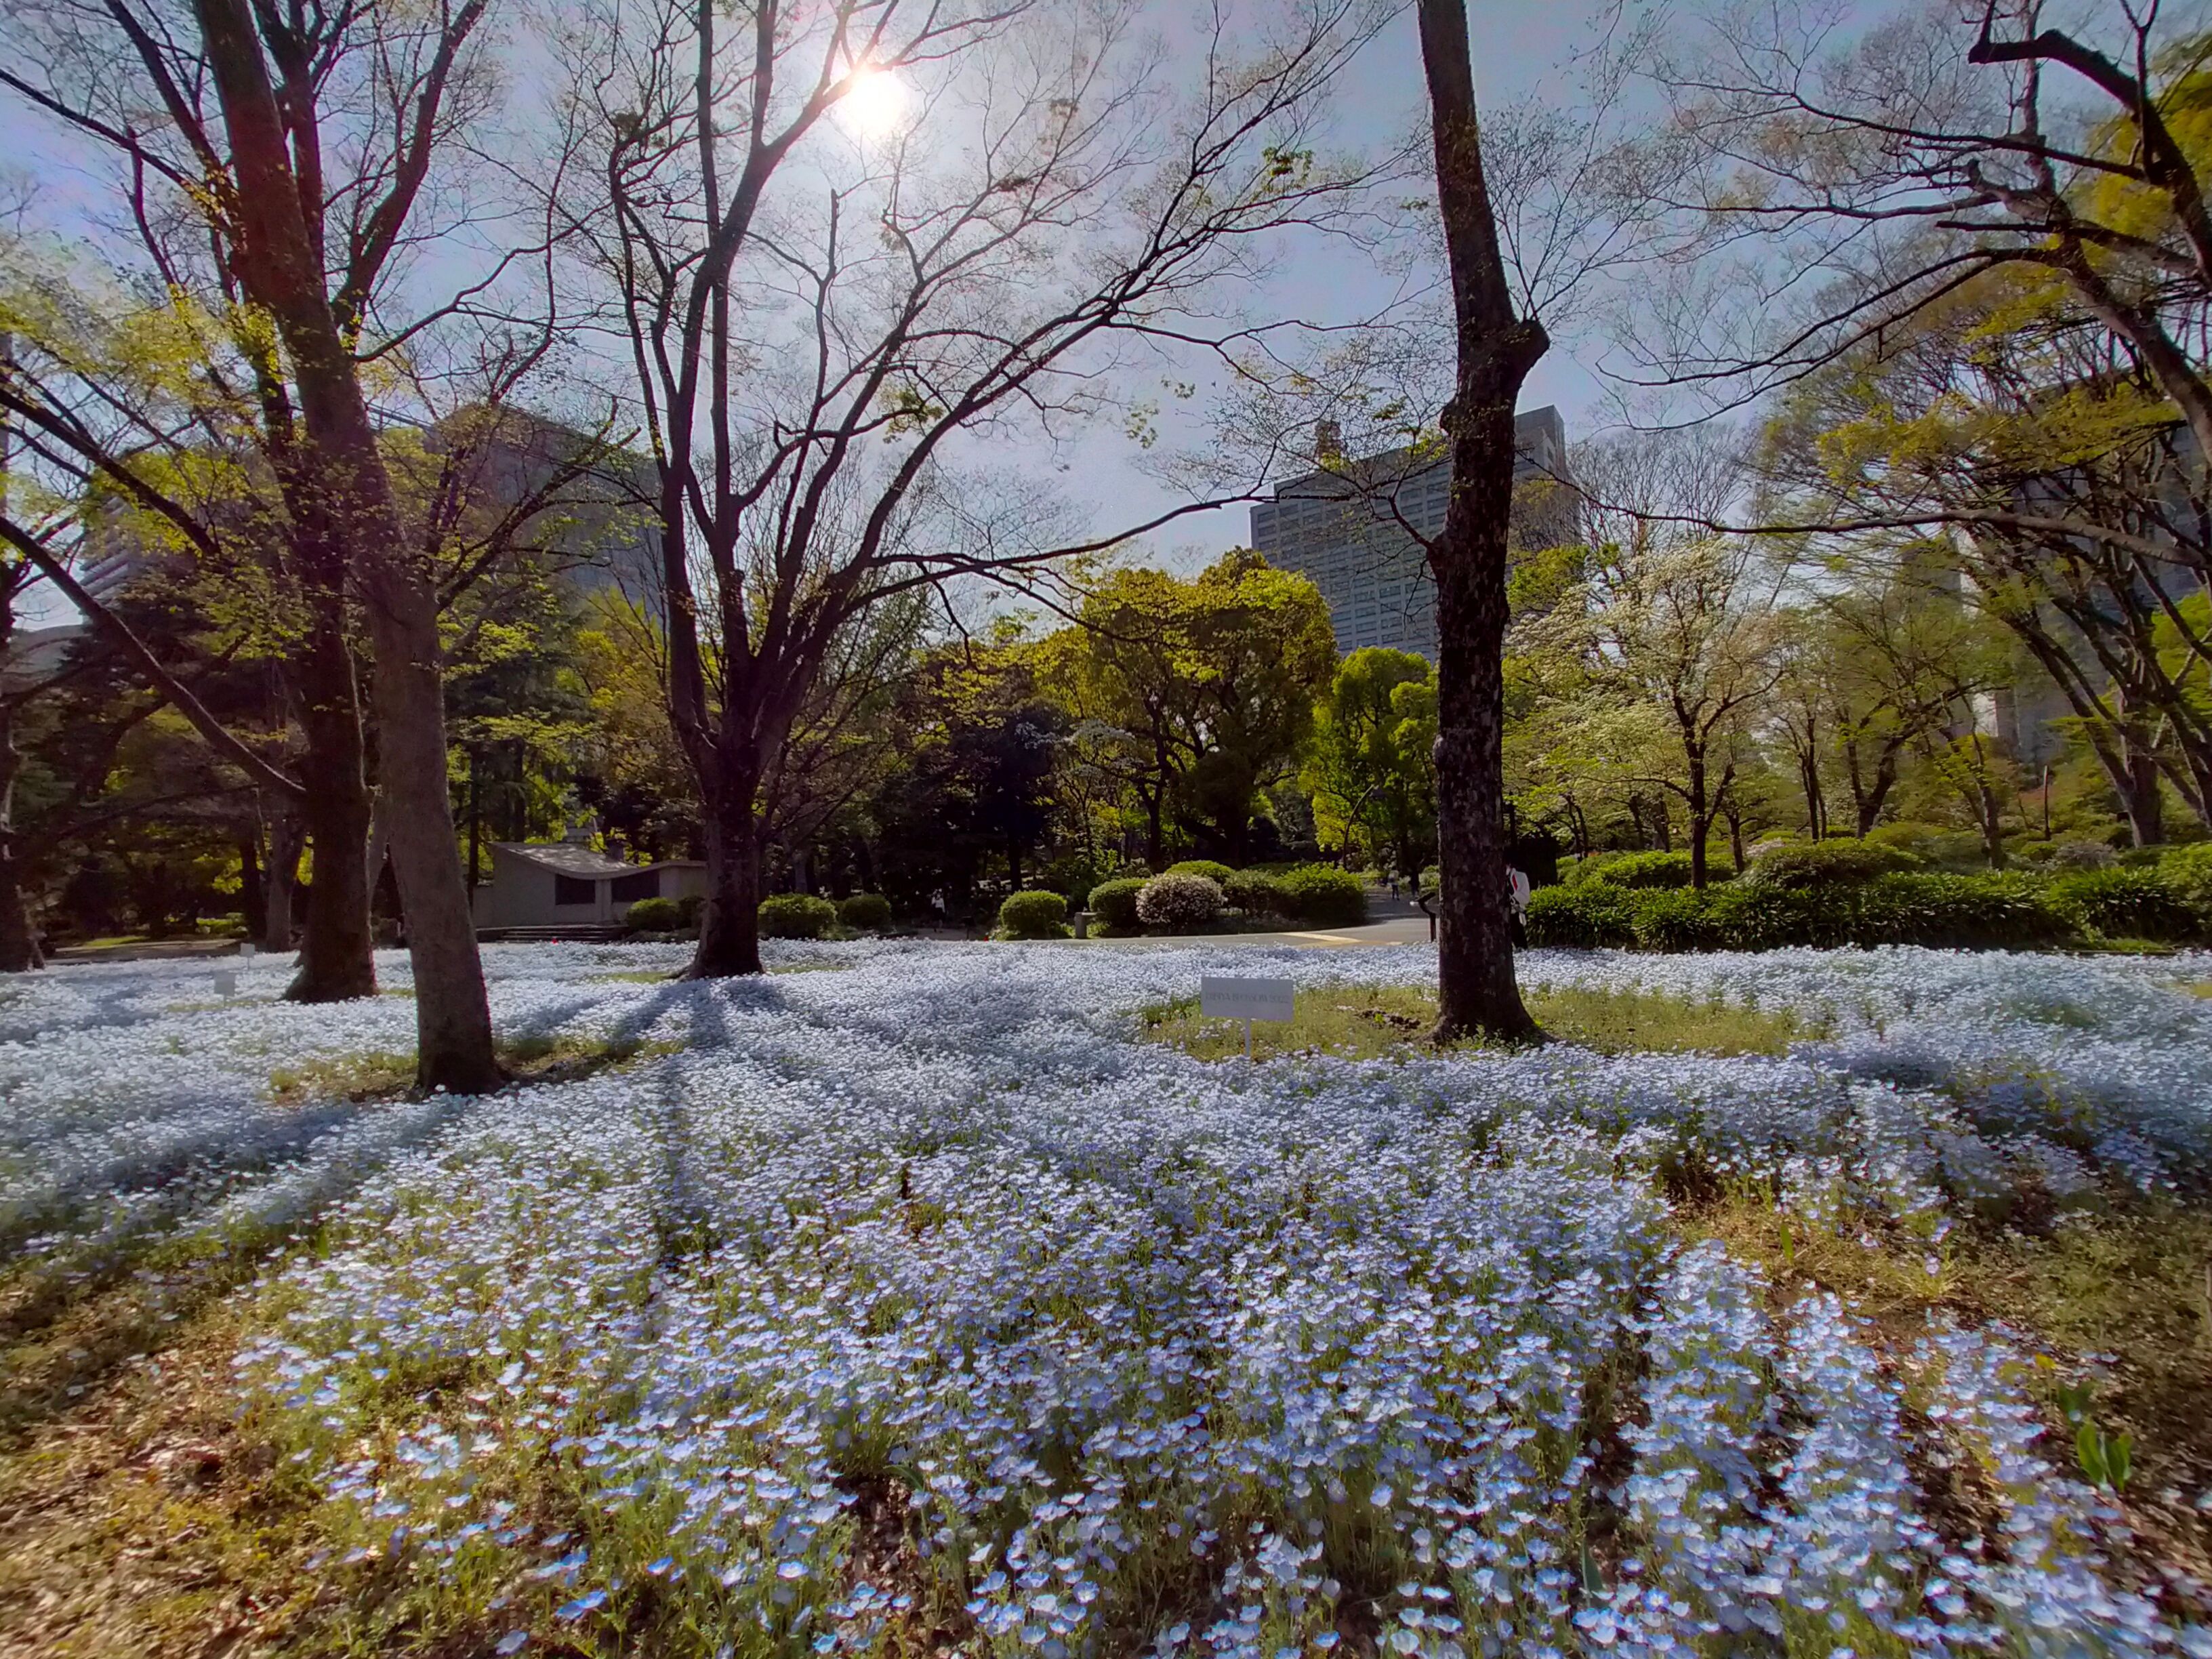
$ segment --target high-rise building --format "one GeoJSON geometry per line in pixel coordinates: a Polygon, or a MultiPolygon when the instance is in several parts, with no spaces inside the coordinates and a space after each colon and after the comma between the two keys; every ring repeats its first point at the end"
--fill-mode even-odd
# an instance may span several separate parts
{"type": "MultiPolygon", "coordinates": [[[[1450,466],[1445,457],[1418,464],[1409,450],[1399,449],[1315,471],[1277,485],[1273,498],[1251,508],[1250,542],[1273,566],[1305,575],[1317,586],[1328,605],[1340,652],[1382,645],[1435,659],[1437,641],[1435,591],[1421,540],[1441,532],[1449,500],[1450,466]]],[[[1547,406],[1516,416],[1515,482],[1565,477],[1566,432],[1557,408],[1547,406]]],[[[1538,509],[1541,525],[1525,527],[1522,538],[1540,546],[1557,544],[1572,534],[1571,508],[1563,497],[1538,509]]],[[[1324,428],[1321,449],[1332,447],[1324,428]]]]}

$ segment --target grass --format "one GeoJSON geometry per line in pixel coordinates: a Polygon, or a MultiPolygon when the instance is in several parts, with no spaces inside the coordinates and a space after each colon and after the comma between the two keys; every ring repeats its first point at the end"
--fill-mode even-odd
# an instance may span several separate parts
{"type": "MultiPolygon", "coordinates": [[[[399,1097],[413,1085],[416,1056],[386,1051],[310,1060],[270,1071],[270,1096],[279,1103],[290,1104],[341,1096],[357,1102],[399,1097]]],[[[611,1039],[532,1035],[500,1041],[498,1048],[501,1066],[518,1082],[568,1081],[644,1055],[672,1053],[679,1045],[671,1042],[648,1043],[635,1038],[611,1039]]]]}
{"type": "MultiPolygon", "coordinates": [[[[1529,1010],[1549,1036],[1608,1054],[1639,1052],[1783,1054],[1793,1042],[1819,1036],[1820,1030],[1790,1012],[1687,1000],[1654,993],[1545,988],[1524,995],[1529,1010]]],[[[1255,1023],[1252,1041],[1255,1059],[1320,1053],[1348,1059],[1405,1058],[1430,1048],[1425,1036],[1437,1018],[1435,994],[1422,987],[1344,986],[1297,991],[1291,1023],[1255,1023]]],[[[1244,1038],[1242,1022],[1200,1018],[1195,999],[1146,1008],[1141,1014],[1143,1036],[1208,1060],[1243,1056],[1244,1038]]]]}

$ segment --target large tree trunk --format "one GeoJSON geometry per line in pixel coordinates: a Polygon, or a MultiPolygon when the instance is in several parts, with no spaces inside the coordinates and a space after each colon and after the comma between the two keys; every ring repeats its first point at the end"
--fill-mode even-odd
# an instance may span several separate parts
{"type": "Polygon", "coordinates": [[[1437,768],[1440,877],[1438,1041],[1482,1033],[1518,1037],[1535,1031],[1515,984],[1502,770],[1504,635],[1508,618],[1506,585],[1515,446],[1514,414],[1522,383],[1549,343],[1540,323],[1516,317],[1507,286],[1483,169],[1462,0],[1419,0],[1419,35],[1431,108],[1436,173],[1454,303],[1457,349],[1456,388],[1444,422],[1452,459],[1452,490],[1444,525],[1427,554],[1436,581],[1439,639],[1437,768]]]}
{"type": "Polygon", "coordinates": [[[1690,857],[1692,890],[1702,892],[1707,884],[1707,858],[1706,838],[1714,815],[1709,808],[1705,761],[1703,753],[1692,745],[1687,757],[1689,787],[1687,799],[1690,820],[1690,857]]]}
{"type": "MultiPolygon", "coordinates": [[[[297,969],[284,994],[288,1000],[318,1004],[376,994],[365,847],[370,805],[364,775],[363,743],[354,661],[338,619],[325,612],[313,627],[298,665],[304,744],[300,769],[305,789],[300,823],[313,847],[313,866],[297,969]]],[[[289,949],[289,901],[287,897],[287,937],[274,948],[289,949]]],[[[296,871],[298,830],[295,830],[293,866],[296,871]]]]}
{"type": "Polygon", "coordinates": [[[699,979],[762,973],[757,910],[761,901],[759,826],[756,816],[757,780],[750,770],[721,769],[705,794],[708,893],[698,945],[686,976],[699,979]]]}
{"type": "Polygon", "coordinates": [[[382,779],[392,804],[393,858],[407,918],[416,993],[419,1087],[469,1093],[489,1091],[502,1082],[456,841],[448,787],[434,588],[404,534],[354,362],[339,334],[294,175],[278,113],[246,0],[196,0],[195,8],[229,136],[241,235],[240,267],[251,298],[270,313],[291,364],[315,474],[365,597],[376,658],[373,686],[382,779]]]}

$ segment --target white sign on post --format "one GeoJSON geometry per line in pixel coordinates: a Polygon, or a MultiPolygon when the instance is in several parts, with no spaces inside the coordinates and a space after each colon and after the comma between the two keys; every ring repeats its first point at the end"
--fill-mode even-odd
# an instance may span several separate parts
{"type": "Polygon", "coordinates": [[[1291,1021],[1293,1017],[1294,988],[1291,980],[1201,975],[1200,1013],[1203,1017],[1242,1019],[1245,1025],[1245,1046],[1248,1060],[1252,1052],[1252,1024],[1255,1020],[1291,1021]]]}

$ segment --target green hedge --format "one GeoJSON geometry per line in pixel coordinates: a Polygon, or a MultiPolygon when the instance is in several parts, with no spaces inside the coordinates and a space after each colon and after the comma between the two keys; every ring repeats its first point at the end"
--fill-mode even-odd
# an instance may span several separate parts
{"type": "Polygon", "coordinates": [[[1250,915],[1279,915],[1286,913],[1287,903],[1280,877],[1264,870],[1249,869],[1233,872],[1221,884],[1229,905],[1250,915]]]}
{"type": "Polygon", "coordinates": [[[1599,883],[1630,890],[1688,888],[1692,880],[1692,860],[1688,852],[1650,852],[1595,854],[1570,868],[1565,878],[1571,886],[1599,883]]]}
{"type": "Polygon", "coordinates": [[[858,931],[882,931],[889,927],[891,919],[891,909],[887,898],[881,895],[871,893],[855,893],[841,901],[837,908],[838,919],[845,926],[858,931]]]}
{"type": "Polygon", "coordinates": [[[765,937],[783,939],[819,939],[826,935],[837,921],[836,908],[827,900],[810,894],[788,893],[775,895],[761,902],[757,911],[759,931],[765,937]]]}
{"type": "Polygon", "coordinates": [[[1066,924],[1066,907],[1064,896],[1051,890],[1032,890],[1014,893],[1003,901],[999,912],[999,929],[1003,937],[1017,939],[1064,938],[1069,931],[1066,924]]]}
{"type": "Polygon", "coordinates": [[[1201,876],[1224,888],[1236,872],[1224,864],[1207,860],[1190,860],[1172,864],[1164,873],[1201,876]]]}
{"type": "Polygon", "coordinates": [[[1332,866],[1306,865],[1291,870],[1276,879],[1284,915],[1310,926],[1328,927],[1355,925],[1366,920],[1365,891],[1357,876],[1332,866]]]}
{"type": "Polygon", "coordinates": [[[2051,899],[2075,914],[2087,927],[2106,937],[2174,941],[2191,938],[2203,930],[2203,921],[2186,896],[2158,869],[2112,867],[2062,875],[2050,883],[2051,899]]]}
{"type": "Polygon", "coordinates": [[[2079,917],[2045,884],[2027,878],[1914,871],[1804,886],[1747,880],[1709,888],[1706,891],[1625,890],[1603,882],[1541,890],[1531,896],[1526,924],[1532,944],[1579,948],[1626,946],[1666,951],[1711,949],[1758,951],[1794,946],[1907,945],[1967,948],[2014,948],[2063,942],[2080,932],[2079,917]]]}
{"type": "Polygon", "coordinates": [[[654,896],[639,900],[631,904],[624,914],[624,926],[636,932],[673,932],[682,925],[681,910],[676,900],[668,897],[654,896]]]}
{"type": "Polygon", "coordinates": [[[1105,882],[1091,890],[1085,907],[1095,913],[1104,925],[1120,930],[1133,930],[1138,927],[1136,901],[1146,883],[1146,878],[1124,878],[1105,882]]]}
{"type": "Polygon", "coordinates": [[[1745,880],[1783,887],[1811,887],[1827,883],[1856,884],[1921,867],[1924,860],[1908,849],[1880,842],[1840,838],[1814,842],[1783,842],[1771,845],[1751,857],[1745,880]]]}
{"type": "Polygon", "coordinates": [[[2212,842],[2203,842],[2171,849],[2163,854],[2157,866],[2158,872],[2169,887],[2191,910],[2201,932],[2212,935],[2212,842]]]}

